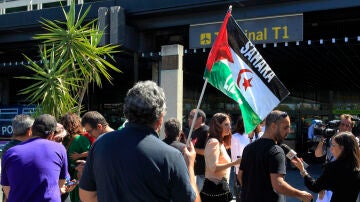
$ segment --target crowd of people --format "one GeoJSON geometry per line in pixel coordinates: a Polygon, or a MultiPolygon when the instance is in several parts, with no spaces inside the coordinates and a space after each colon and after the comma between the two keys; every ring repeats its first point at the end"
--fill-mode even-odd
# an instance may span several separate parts
{"type": "MultiPolygon", "coordinates": [[[[123,111],[127,121],[116,130],[112,129],[102,114],[95,111],[86,112],[82,117],[73,113],[67,113],[57,121],[52,115],[44,114],[34,118],[27,115],[17,115],[13,120],[13,138],[5,147],[1,155],[1,184],[7,201],[64,201],[69,197],[72,202],[105,201],[189,201],[218,202],[235,200],[244,202],[285,201],[285,196],[295,197],[303,201],[312,201],[312,194],[304,190],[298,190],[286,182],[286,155],[280,145],[290,132],[291,120],[286,112],[274,110],[250,133],[246,135],[242,116],[236,117],[236,123],[233,131],[230,116],[225,113],[220,112],[213,115],[207,125],[205,112],[200,109],[190,110],[188,117],[188,126],[194,129],[192,134],[182,127],[182,123],[175,118],[164,119],[166,112],[166,98],[163,89],[151,81],[143,81],[135,84],[128,92],[124,100],[123,111]],[[159,137],[161,127],[164,127],[165,137],[162,141],[159,137]]],[[[300,171],[309,190],[322,193],[318,198],[324,200],[325,190],[332,191],[328,201],[356,201],[360,188],[360,155],[358,142],[351,132],[351,119],[347,116],[342,116],[338,133],[331,138],[331,148],[324,147],[325,140],[320,141],[315,155],[320,156],[326,154],[322,151],[330,150],[331,155],[320,177],[316,179],[310,176],[304,167],[302,159],[294,157],[291,161],[300,171]]]]}
{"type": "Polygon", "coordinates": [[[58,122],[52,115],[44,114],[39,116],[35,119],[28,115],[21,114],[14,117],[12,122],[13,132],[13,138],[4,147],[1,153],[2,162],[1,184],[3,188],[5,201],[64,201],[69,197],[72,202],[80,201],[78,186],[82,170],[90,148],[98,136],[112,130],[108,125],[104,117],[99,113],[95,111],[89,111],[81,118],[76,114],[72,113],[68,113],[61,117],[58,122]],[[93,131],[90,127],[95,122],[93,131]]]}

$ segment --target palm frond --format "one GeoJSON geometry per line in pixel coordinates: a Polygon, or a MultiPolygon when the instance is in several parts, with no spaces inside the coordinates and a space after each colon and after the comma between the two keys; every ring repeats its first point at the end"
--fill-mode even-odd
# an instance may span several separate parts
{"type": "Polygon", "coordinates": [[[100,87],[102,86],[102,77],[111,83],[112,78],[109,71],[121,72],[119,69],[103,58],[105,56],[111,60],[115,61],[112,54],[117,53],[119,46],[113,45],[98,46],[103,35],[103,31],[98,28],[97,23],[97,19],[85,22],[86,17],[90,11],[91,7],[87,7],[84,11],[82,5],[77,13],[75,5],[73,1],[68,9],[62,6],[62,11],[66,19],[64,22],[56,20],[41,19],[41,24],[43,28],[48,33],[36,34],[33,39],[41,40],[43,45],[40,49],[41,65],[35,62],[25,55],[24,56],[30,64],[24,66],[34,73],[30,76],[21,76],[17,78],[35,81],[34,83],[19,91],[19,94],[25,94],[31,103],[41,105],[43,112],[47,112],[57,116],[68,111],[81,110],[82,106],[76,102],[83,99],[84,94],[79,94],[79,92],[86,92],[89,83],[93,82],[100,87]]]}

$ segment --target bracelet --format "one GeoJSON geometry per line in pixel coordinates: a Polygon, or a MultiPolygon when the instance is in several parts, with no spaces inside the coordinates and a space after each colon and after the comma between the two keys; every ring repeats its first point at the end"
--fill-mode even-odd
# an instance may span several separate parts
{"type": "Polygon", "coordinates": [[[301,176],[304,177],[309,174],[307,172],[305,169],[302,171],[300,171],[301,176]]]}

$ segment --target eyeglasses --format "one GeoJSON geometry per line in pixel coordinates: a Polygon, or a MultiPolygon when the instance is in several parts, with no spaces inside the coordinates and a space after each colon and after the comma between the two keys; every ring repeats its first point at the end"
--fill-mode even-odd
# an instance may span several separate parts
{"type": "Polygon", "coordinates": [[[352,126],[349,124],[344,123],[340,123],[341,126],[350,127],[352,126]]]}
{"type": "Polygon", "coordinates": [[[94,129],[92,127],[90,130],[86,130],[87,133],[91,134],[94,129]]]}

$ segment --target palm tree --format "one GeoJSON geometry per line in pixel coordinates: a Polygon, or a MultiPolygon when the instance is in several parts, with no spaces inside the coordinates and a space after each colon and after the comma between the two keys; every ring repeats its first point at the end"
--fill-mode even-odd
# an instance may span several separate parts
{"type": "Polygon", "coordinates": [[[89,84],[93,82],[99,87],[103,86],[101,78],[104,77],[111,83],[112,78],[109,72],[109,69],[120,72],[120,70],[105,59],[104,57],[113,59],[112,54],[117,52],[118,45],[112,45],[98,46],[103,33],[96,24],[97,19],[87,22],[83,21],[90,10],[89,6],[82,15],[81,9],[76,17],[75,3],[72,1],[68,13],[63,6],[62,8],[66,21],[62,22],[57,20],[53,21],[45,19],[41,22],[47,33],[37,34],[34,38],[43,41],[41,55],[43,68],[25,56],[30,63],[27,67],[36,74],[28,77],[20,77],[18,78],[35,80],[37,83],[20,91],[23,94],[29,94],[28,99],[33,103],[38,103],[42,105],[42,112],[47,113],[52,112],[57,117],[69,111],[75,111],[80,112],[84,96],[88,89],[89,84]],[[54,88],[64,93],[59,94],[51,99],[47,99],[49,95],[54,88]],[[52,107],[57,107],[57,103],[66,103],[62,109],[52,109],[52,107]],[[56,78],[59,83],[49,81],[50,73],[43,74],[46,72],[51,72],[52,79],[56,78]],[[53,56],[53,62],[46,62],[53,56]],[[62,84],[61,91],[56,85],[62,84]],[[51,49],[51,54],[47,54],[47,49],[51,49]]]}
{"type": "MultiPolygon", "coordinates": [[[[31,76],[22,76],[17,78],[34,80],[37,81],[33,84],[20,91],[21,94],[29,94],[28,99],[33,100],[33,103],[42,103],[41,110],[42,112],[52,114],[57,117],[59,117],[65,112],[69,111],[73,112],[77,110],[74,107],[77,103],[76,97],[72,97],[70,89],[69,91],[69,86],[77,87],[76,85],[78,78],[71,77],[71,72],[67,70],[67,69],[71,62],[70,60],[65,61],[61,59],[55,58],[55,51],[53,47],[48,55],[47,49],[43,47],[43,51],[40,52],[42,66],[40,66],[35,62],[26,56],[25,56],[30,64],[25,66],[29,69],[36,73],[31,76]]],[[[40,113],[40,111],[37,111],[36,114],[40,113]]]]}

